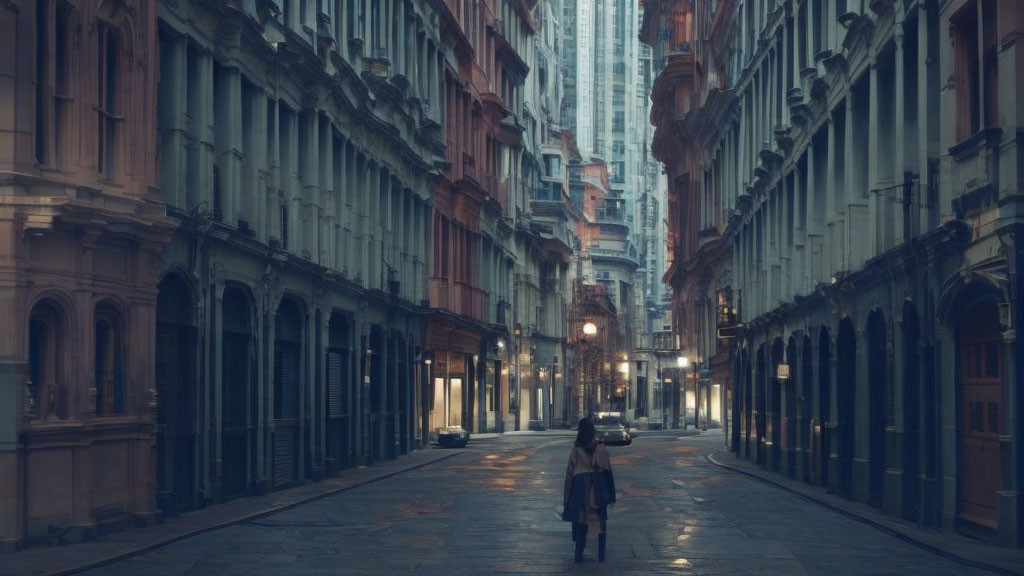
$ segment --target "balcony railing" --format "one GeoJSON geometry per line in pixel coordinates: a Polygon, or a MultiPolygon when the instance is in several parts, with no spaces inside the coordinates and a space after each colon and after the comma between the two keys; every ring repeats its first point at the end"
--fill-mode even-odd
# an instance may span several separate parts
{"type": "Polygon", "coordinates": [[[596,212],[596,219],[599,221],[624,222],[625,220],[624,214],[622,210],[618,209],[598,208],[596,212]]]}
{"type": "Polygon", "coordinates": [[[430,277],[428,281],[428,286],[430,307],[443,309],[458,315],[467,316],[482,322],[488,321],[487,314],[489,303],[489,293],[461,282],[439,277],[430,277]]]}

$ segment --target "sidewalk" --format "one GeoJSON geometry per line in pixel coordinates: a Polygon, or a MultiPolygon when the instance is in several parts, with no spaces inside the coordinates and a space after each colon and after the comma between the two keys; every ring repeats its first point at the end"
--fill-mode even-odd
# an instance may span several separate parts
{"type": "Polygon", "coordinates": [[[0,576],[16,575],[51,576],[70,574],[100,566],[123,558],[145,552],[195,535],[275,513],[346,490],[431,464],[461,454],[461,450],[426,448],[375,465],[341,471],[336,477],[260,496],[242,498],[173,517],[165,518],[163,522],[151,527],[111,534],[91,541],[54,547],[35,547],[8,554],[0,554],[0,576]]]}
{"type": "Polygon", "coordinates": [[[871,525],[904,541],[965,565],[1004,574],[1024,574],[1024,550],[1000,547],[980,542],[959,534],[920,527],[904,519],[885,514],[879,510],[862,503],[854,502],[828,492],[824,487],[807,484],[787,477],[779,473],[765,470],[748,460],[723,451],[717,451],[706,456],[712,464],[744,474],[774,485],[846,515],[871,525]]]}

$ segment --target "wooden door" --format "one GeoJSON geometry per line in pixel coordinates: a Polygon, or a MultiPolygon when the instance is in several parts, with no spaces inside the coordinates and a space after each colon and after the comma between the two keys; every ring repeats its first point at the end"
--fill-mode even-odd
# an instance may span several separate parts
{"type": "Polygon", "coordinates": [[[997,493],[1001,488],[1001,460],[999,442],[1003,416],[1002,393],[1002,345],[998,332],[993,329],[989,324],[989,334],[981,334],[971,329],[964,330],[965,337],[961,344],[961,399],[959,425],[960,447],[960,517],[970,522],[993,528],[997,528],[997,493]]]}

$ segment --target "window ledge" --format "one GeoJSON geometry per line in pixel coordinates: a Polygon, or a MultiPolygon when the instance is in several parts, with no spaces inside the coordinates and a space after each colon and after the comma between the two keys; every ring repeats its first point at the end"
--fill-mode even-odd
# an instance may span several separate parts
{"type": "Polygon", "coordinates": [[[992,127],[980,130],[959,143],[949,148],[949,152],[953,157],[955,162],[960,162],[974,155],[983,147],[992,148],[996,148],[999,144],[1002,134],[1002,129],[997,127],[992,127]]]}

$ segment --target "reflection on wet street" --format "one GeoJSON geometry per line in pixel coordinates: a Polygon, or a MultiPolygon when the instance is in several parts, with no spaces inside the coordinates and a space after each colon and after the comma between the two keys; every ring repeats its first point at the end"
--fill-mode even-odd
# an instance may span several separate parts
{"type": "Polygon", "coordinates": [[[704,454],[721,447],[721,435],[679,438],[669,433],[640,435],[632,446],[610,448],[619,493],[617,503],[610,509],[608,561],[596,563],[596,542],[588,542],[584,565],[573,564],[570,525],[559,520],[562,482],[572,436],[551,434],[478,439],[452,458],[225,529],[209,532],[94,571],[90,575],[159,574],[488,574],[825,574],[829,576],[877,574],[981,574],[789,493],[710,464],[704,454]]]}

